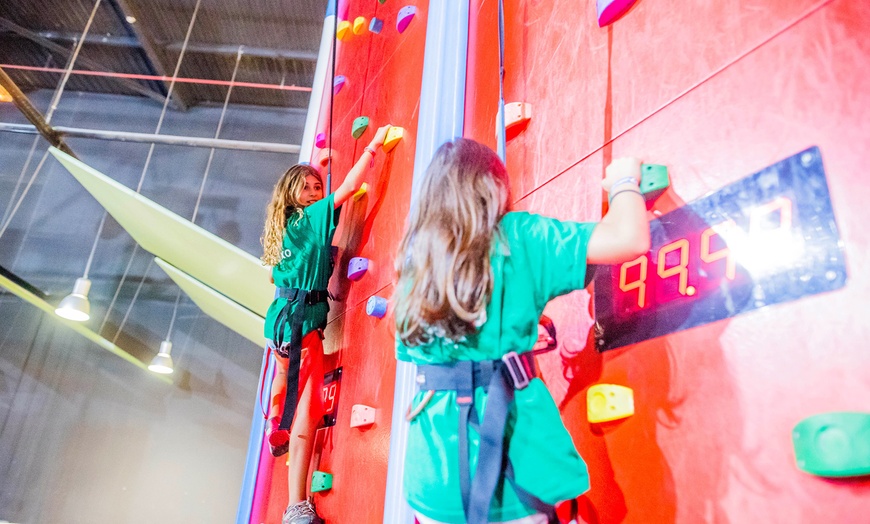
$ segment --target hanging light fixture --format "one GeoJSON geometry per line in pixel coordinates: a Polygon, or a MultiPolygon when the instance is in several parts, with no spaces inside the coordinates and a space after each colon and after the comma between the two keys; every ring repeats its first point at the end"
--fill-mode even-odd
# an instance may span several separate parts
{"type": "MultiPolygon", "coordinates": [[[[73,292],[62,300],[54,312],[63,318],[79,322],[84,322],[90,319],[90,304],[88,298],[91,282],[88,278],[88,273],[92,262],[96,244],[105,221],[105,214],[104,212],[86,267],[83,277],[79,278],[75,281],[73,292]]],[[[63,76],[55,92],[45,118],[46,125],[50,122],[54,112],[57,108],[66,85],[73,69],[79,53],[86,38],[101,2],[101,0],[96,1],[81,36],[68,63],[63,76]]]]}
{"type": "Polygon", "coordinates": [[[171,356],[172,342],[168,340],[161,341],[159,352],[152,360],[148,368],[150,371],[161,374],[170,374],[174,372],[173,362],[171,356]]]}
{"type": "Polygon", "coordinates": [[[181,296],[180,288],[177,293],[176,301],[173,310],[172,316],[165,340],[161,342],[158,354],[152,360],[148,368],[151,371],[161,374],[171,374],[174,370],[173,362],[171,356],[172,343],[170,340],[176,318],[181,296]]]}
{"type": "Polygon", "coordinates": [[[88,294],[91,286],[91,281],[87,278],[83,277],[76,280],[71,294],[67,295],[59,304],[55,311],[58,316],[70,320],[81,322],[89,320],[90,316],[90,306],[88,298],[88,294]]]}

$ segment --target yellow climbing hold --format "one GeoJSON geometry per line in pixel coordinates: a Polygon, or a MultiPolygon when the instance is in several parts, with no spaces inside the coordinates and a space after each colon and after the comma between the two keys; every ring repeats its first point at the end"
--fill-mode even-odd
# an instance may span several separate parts
{"type": "Polygon", "coordinates": [[[401,127],[391,126],[388,130],[385,139],[383,143],[383,150],[387,152],[393,149],[403,137],[404,133],[404,129],[401,127]]]}
{"type": "Polygon", "coordinates": [[[350,36],[351,30],[351,22],[344,20],[338,23],[336,31],[336,36],[338,40],[346,40],[350,36]]]}
{"type": "Polygon", "coordinates": [[[359,35],[363,33],[366,29],[367,21],[365,17],[359,16],[354,20],[353,25],[353,34],[359,35]]]}
{"type": "Polygon", "coordinates": [[[587,392],[587,418],[589,423],[597,423],[610,421],[628,417],[634,414],[633,389],[624,386],[609,384],[597,384],[590,387],[587,392]]]}

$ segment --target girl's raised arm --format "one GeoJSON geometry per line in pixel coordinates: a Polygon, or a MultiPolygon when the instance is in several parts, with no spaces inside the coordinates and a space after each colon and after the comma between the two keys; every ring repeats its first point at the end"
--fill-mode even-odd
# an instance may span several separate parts
{"type": "Polygon", "coordinates": [[[605,178],[602,182],[603,188],[609,193],[610,203],[608,212],[594,229],[587,246],[587,261],[592,264],[616,264],[631,260],[646,253],[650,248],[650,231],[646,213],[645,201],[638,186],[641,174],[641,163],[639,159],[627,157],[614,160],[607,168],[605,178]]]}
{"type": "Polygon", "coordinates": [[[387,131],[391,125],[385,125],[378,129],[370,144],[366,147],[362,155],[349,172],[342,183],[334,192],[334,204],[335,208],[339,207],[352,195],[358,191],[362,183],[365,171],[370,165],[377,150],[382,147],[387,131]]]}

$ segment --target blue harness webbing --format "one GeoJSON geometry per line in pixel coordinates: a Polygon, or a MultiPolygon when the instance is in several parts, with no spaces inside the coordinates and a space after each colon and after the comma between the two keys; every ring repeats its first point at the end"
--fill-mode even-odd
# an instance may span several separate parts
{"type": "Polygon", "coordinates": [[[416,382],[423,390],[455,390],[459,407],[459,457],[460,487],[465,515],[469,524],[487,524],[489,510],[499,479],[503,474],[509,481],[523,504],[547,516],[551,524],[558,522],[554,506],[544,502],[519,486],[514,479],[514,472],[506,451],[504,433],[515,391],[524,389],[536,375],[534,353],[530,351],[520,354],[511,351],[500,360],[472,361],[463,361],[442,365],[418,365],[416,382]],[[470,473],[468,445],[468,424],[478,430],[480,440],[477,465],[473,479],[470,473]],[[482,386],[488,393],[486,411],[481,425],[474,403],[474,389],[482,386]]]}
{"type": "Polygon", "coordinates": [[[289,358],[287,374],[287,385],[283,412],[279,429],[286,430],[290,429],[295,413],[298,400],[298,388],[301,359],[301,345],[303,336],[302,332],[305,308],[309,305],[327,301],[328,292],[324,290],[308,290],[279,287],[277,297],[288,299],[287,302],[278,314],[275,320],[273,342],[276,348],[281,348],[286,334],[286,325],[290,323],[290,331],[289,358]],[[297,303],[303,305],[295,310],[291,316],[292,306],[297,303]]]}

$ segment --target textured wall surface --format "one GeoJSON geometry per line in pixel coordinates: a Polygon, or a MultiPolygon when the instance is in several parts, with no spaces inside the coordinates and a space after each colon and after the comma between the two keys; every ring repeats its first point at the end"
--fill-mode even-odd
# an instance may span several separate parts
{"type": "MultiPolygon", "coordinates": [[[[870,358],[866,349],[870,334],[862,318],[868,307],[866,203],[870,189],[862,174],[870,158],[870,77],[868,73],[870,6],[842,0],[810,1],[681,2],[640,0],[623,18],[607,28],[597,27],[595,3],[506,1],[506,102],[525,101],[535,106],[529,129],[508,144],[507,154],[516,207],[571,220],[598,220],[602,211],[601,177],[610,159],[628,154],[669,166],[673,189],[655,208],[663,214],[682,202],[689,202],[815,144],[821,148],[836,218],[846,254],[849,279],[843,289],[790,302],[602,354],[588,342],[591,323],[588,292],[577,292],[552,302],[546,311],[558,325],[560,349],[541,358],[544,376],[591,471],[593,488],[579,504],[587,522],[734,522],[861,522],[870,507],[870,480],[824,480],[796,469],[790,429],[804,417],[827,411],[867,411],[870,404],[870,358]],[[617,383],[634,389],[636,415],[605,427],[592,427],[586,420],[586,389],[596,383],[617,383]]],[[[478,40],[468,91],[478,105],[466,107],[468,135],[495,145],[493,129],[498,92],[496,2],[478,1],[478,40]]]]}

